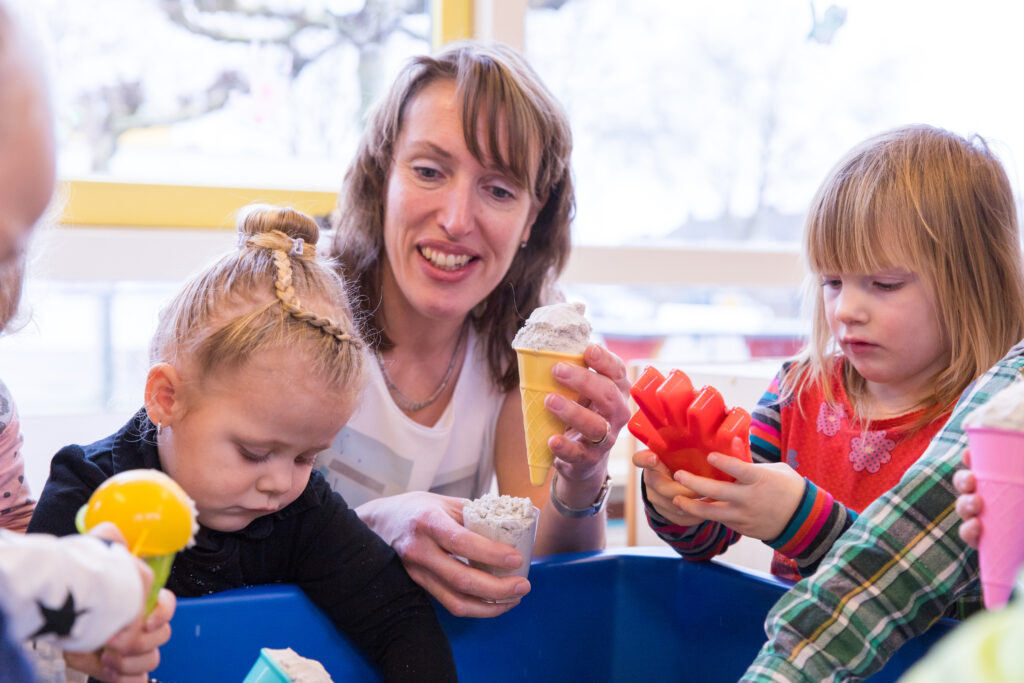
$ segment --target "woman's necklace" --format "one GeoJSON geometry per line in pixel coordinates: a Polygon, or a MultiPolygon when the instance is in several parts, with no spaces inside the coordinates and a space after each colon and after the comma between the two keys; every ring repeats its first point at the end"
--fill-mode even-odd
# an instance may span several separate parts
{"type": "Polygon", "coordinates": [[[374,350],[385,383],[395,402],[403,412],[417,412],[433,404],[440,396],[447,386],[452,376],[463,340],[465,339],[468,326],[468,320],[463,325],[448,367],[438,387],[429,397],[421,401],[416,401],[406,396],[394,383],[386,367],[385,362],[378,348],[374,350]]]}

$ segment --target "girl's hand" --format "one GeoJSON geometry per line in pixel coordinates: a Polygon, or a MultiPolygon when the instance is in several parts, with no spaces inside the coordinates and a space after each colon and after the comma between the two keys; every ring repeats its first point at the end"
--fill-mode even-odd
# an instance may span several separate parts
{"type": "MultiPolygon", "coordinates": [[[[100,680],[121,683],[145,683],[149,680],[148,673],[159,665],[159,648],[171,638],[169,622],[174,613],[176,602],[175,596],[168,590],[162,589],[152,612],[147,615],[141,612],[134,620],[112,636],[101,650],[78,653],[67,651],[63,655],[68,666],[100,680]]],[[[102,522],[89,531],[89,535],[126,546],[124,536],[113,523],[102,522]]],[[[153,572],[145,562],[135,558],[135,563],[142,581],[142,592],[137,604],[144,610],[145,601],[153,582],[153,572]]]]}
{"type": "Polygon", "coordinates": [[[159,648],[169,640],[171,633],[169,622],[174,613],[176,602],[175,596],[168,589],[162,589],[159,593],[157,602],[150,614],[142,615],[111,638],[103,648],[94,652],[82,653],[64,652],[64,658],[69,667],[87,674],[99,680],[115,683],[148,683],[149,675],[160,663],[159,648]]]}
{"type": "Polygon", "coordinates": [[[672,503],[677,496],[694,498],[698,495],[675,481],[668,469],[651,450],[640,450],[633,454],[632,463],[642,469],[647,499],[658,514],[674,524],[686,527],[696,525],[706,520],[704,518],[685,513],[672,503]]]}
{"type": "Polygon", "coordinates": [[[713,500],[702,500],[678,494],[672,502],[683,513],[719,522],[744,535],[763,540],[771,540],[781,533],[797,508],[803,495],[805,485],[803,477],[785,463],[746,463],[736,458],[719,453],[711,453],[708,457],[709,464],[735,478],[736,482],[724,482],[694,475],[681,469],[674,474],[675,481],[694,492],[698,496],[713,500]]]}
{"type": "Polygon", "coordinates": [[[508,611],[530,590],[529,580],[518,576],[497,577],[469,566],[456,557],[463,557],[491,565],[512,568],[519,567],[524,559],[512,546],[492,541],[464,528],[462,524],[462,510],[465,500],[426,492],[410,492],[368,502],[357,509],[359,516],[396,551],[411,578],[428,592],[455,616],[474,617],[493,617],[508,611]]]}
{"type": "Polygon", "coordinates": [[[584,351],[584,361],[589,369],[562,363],[556,364],[553,370],[555,379],[566,387],[579,392],[578,402],[571,401],[558,394],[549,394],[545,400],[545,407],[569,426],[567,433],[552,436],[547,443],[555,457],[554,466],[566,484],[577,481],[592,481],[607,469],[607,456],[630,415],[627,401],[629,386],[624,362],[614,354],[597,344],[592,344],[584,351]]]}
{"type": "Polygon", "coordinates": [[[956,503],[956,511],[964,521],[959,528],[959,534],[962,540],[974,549],[978,549],[982,532],[982,525],[979,516],[983,509],[983,502],[980,496],[976,492],[976,478],[970,470],[970,462],[969,451],[964,450],[963,463],[967,469],[958,470],[953,477],[953,483],[959,494],[956,503]]]}

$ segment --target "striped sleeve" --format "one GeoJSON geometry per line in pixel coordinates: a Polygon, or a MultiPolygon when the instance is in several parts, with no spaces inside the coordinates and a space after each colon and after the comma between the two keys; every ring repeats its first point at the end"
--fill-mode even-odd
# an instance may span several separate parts
{"type": "Polygon", "coordinates": [[[838,503],[829,492],[817,486],[805,477],[805,488],[803,496],[794,513],[781,534],[777,538],[766,543],[781,554],[796,561],[801,576],[807,576],[814,573],[821,560],[835,542],[853,523],[857,516],[855,512],[838,503]]]}
{"type": "Polygon", "coordinates": [[[781,462],[781,414],[778,397],[778,389],[781,376],[785,371],[785,367],[774,378],[751,414],[750,439],[751,458],[756,463],[781,462]]]}
{"type": "Polygon", "coordinates": [[[738,541],[741,535],[720,523],[708,521],[692,526],[682,526],[674,524],[660,515],[648,501],[646,487],[641,476],[641,492],[649,525],[656,534],[685,559],[692,561],[706,561],[724,552],[734,543],[738,541]]]}
{"type": "MultiPolygon", "coordinates": [[[[765,542],[781,554],[794,560],[801,575],[806,576],[814,573],[823,557],[835,542],[852,524],[857,517],[856,513],[835,500],[831,494],[805,478],[805,488],[802,500],[781,534],[775,540],[765,542]]],[[[752,414],[750,437],[752,459],[757,463],[782,462],[782,409],[779,397],[779,387],[783,377],[793,364],[787,363],[774,378],[752,414]]]]}
{"type": "Polygon", "coordinates": [[[939,617],[959,611],[962,616],[980,605],[977,554],[958,537],[959,518],[955,511],[956,491],[951,481],[967,445],[963,419],[994,394],[1023,379],[1024,342],[973,384],[961,398],[948,421],[897,485],[869,506],[833,546],[814,575],[799,582],[776,603],[765,620],[768,639],[742,681],[832,681],[866,677],[879,670],[904,643],[927,630],[939,617]]]}

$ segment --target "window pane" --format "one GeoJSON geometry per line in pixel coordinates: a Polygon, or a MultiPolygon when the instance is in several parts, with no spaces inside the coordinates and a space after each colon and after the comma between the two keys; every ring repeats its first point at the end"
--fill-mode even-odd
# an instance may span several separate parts
{"type": "Polygon", "coordinates": [[[575,169],[578,186],[577,242],[614,244],[665,239],[793,242],[800,234],[802,215],[818,183],[845,151],[870,135],[898,125],[922,122],[989,138],[1014,179],[1017,175],[1011,150],[1024,148],[1024,128],[1019,123],[1022,94],[1004,74],[1020,60],[1019,28],[1024,18],[1024,4],[983,0],[966,5],[952,0],[863,0],[846,3],[809,0],[731,0],[727,2],[681,2],[677,0],[553,0],[527,12],[527,56],[570,112],[576,144],[575,169]]]}
{"type": "Polygon", "coordinates": [[[429,14],[426,0],[326,1],[280,0],[270,3],[187,0],[95,0],[87,2],[31,0],[53,37],[59,124],[61,173],[66,177],[102,175],[111,179],[145,182],[336,189],[346,164],[354,151],[364,112],[408,56],[429,50],[429,14]]]}
{"type": "Polygon", "coordinates": [[[129,281],[84,283],[29,278],[26,284],[21,315],[26,322],[20,330],[15,326],[0,338],[0,356],[3,360],[3,380],[9,387],[22,415],[111,412],[129,415],[142,405],[149,344],[156,326],[158,311],[180,287],[179,283],[138,283],[129,281]]]}

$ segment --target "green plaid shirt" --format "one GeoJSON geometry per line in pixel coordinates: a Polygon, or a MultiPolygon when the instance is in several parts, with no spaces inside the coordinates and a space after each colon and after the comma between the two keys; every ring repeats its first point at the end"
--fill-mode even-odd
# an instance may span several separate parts
{"type": "Polygon", "coordinates": [[[899,484],[870,505],[833,547],[814,575],[798,583],[775,604],[765,621],[768,639],[742,681],[834,681],[865,677],[881,669],[890,656],[908,640],[924,632],[942,616],[965,616],[981,607],[977,555],[958,536],[959,517],[955,511],[956,490],[951,482],[968,442],[962,421],[969,413],[1015,381],[1024,381],[1024,340],[965,391],[950,418],[918,461],[906,472],[899,484]]]}

